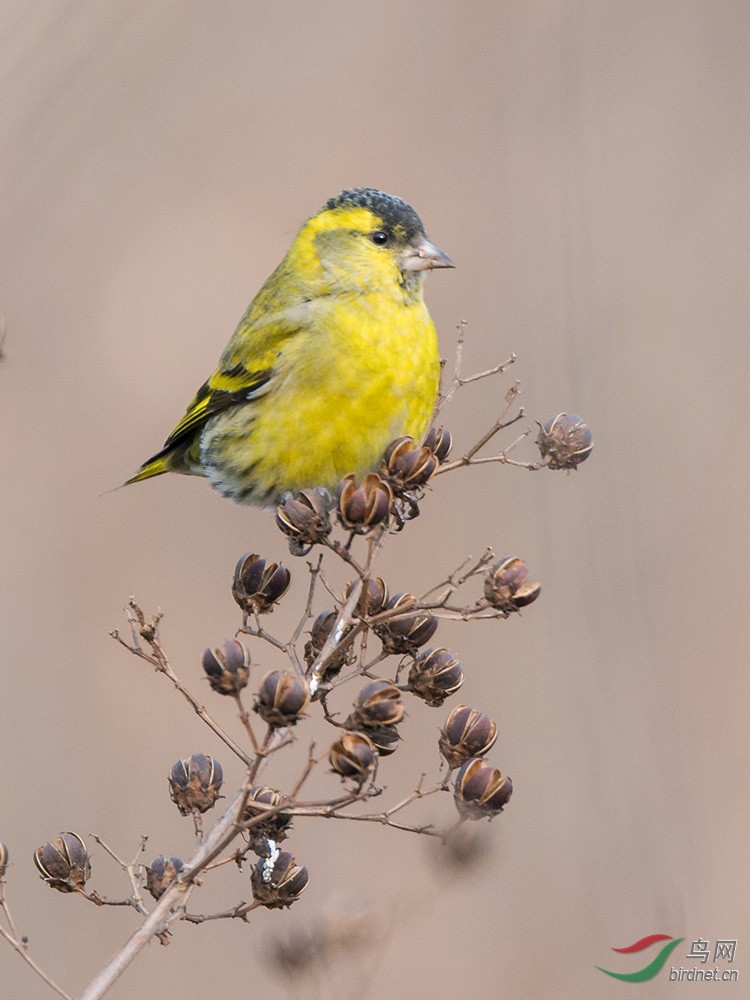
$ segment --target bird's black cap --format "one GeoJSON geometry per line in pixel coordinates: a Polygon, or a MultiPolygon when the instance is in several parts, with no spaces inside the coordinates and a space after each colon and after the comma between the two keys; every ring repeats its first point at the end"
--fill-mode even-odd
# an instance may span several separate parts
{"type": "Polygon", "coordinates": [[[324,208],[331,209],[349,205],[368,209],[381,220],[385,228],[391,231],[401,228],[407,242],[418,236],[425,237],[425,230],[419,217],[412,207],[402,199],[375,189],[365,188],[357,188],[344,191],[327,202],[324,208]]]}

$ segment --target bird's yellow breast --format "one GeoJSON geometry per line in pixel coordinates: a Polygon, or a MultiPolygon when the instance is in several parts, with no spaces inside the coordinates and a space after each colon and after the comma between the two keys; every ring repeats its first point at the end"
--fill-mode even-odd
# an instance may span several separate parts
{"type": "Polygon", "coordinates": [[[284,342],[266,393],[258,399],[236,407],[211,419],[202,434],[200,448],[203,472],[222,493],[239,501],[274,503],[284,491],[319,486],[333,489],[343,475],[353,472],[359,475],[376,467],[384,449],[392,439],[405,433],[420,439],[430,422],[438,390],[440,368],[436,333],[421,296],[409,299],[364,293],[323,298],[309,303],[309,323],[284,342]]]}

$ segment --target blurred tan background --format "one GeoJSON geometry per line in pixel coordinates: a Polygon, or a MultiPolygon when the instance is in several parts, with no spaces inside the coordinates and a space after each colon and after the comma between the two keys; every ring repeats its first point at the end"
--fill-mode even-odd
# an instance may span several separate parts
{"type": "MultiPolygon", "coordinates": [[[[201,481],[172,477],[108,494],[158,447],[212,367],[248,301],[281,257],[299,224],[342,187],[370,184],[404,196],[420,211],[432,239],[460,263],[456,271],[429,276],[427,295],[446,357],[453,359],[456,323],[468,320],[467,370],[486,368],[516,351],[526,412],[543,420],[564,409],[582,414],[595,431],[595,454],[576,476],[492,467],[443,479],[421,517],[392,546],[383,569],[394,590],[424,587],[487,544],[524,557],[543,584],[543,598],[522,616],[498,625],[443,626],[438,638],[461,656],[468,678],[459,698],[494,715],[502,733],[490,759],[513,777],[516,793],[505,814],[491,825],[486,863],[456,876],[422,838],[366,825],[298,821],[289,846],[312,873],[308,891],[289,913],[256,913],[252,921],[179,928],[168,950],[153,943],[111,992],[112,998],[286,997],[288,988],[269,964],[271,935],[367,900],[389,931],[377,948],[298,988],[295,996],[448,997],[462,993],[519,1000],[697,996],[710,987],[657,979],[638,987],[605,978],[594,965],[630,971],[645,964],[610,952],[655,931],[687,938],[671,961],[684,966],[691,939],[736,938],[740,982],[720,991],[739,998],[750,975],[748,876],[747,464],[743,453],[748,366],[750,12],[744,0],[412,3],[8,2],[0,10],[0,231],[0,304],[8,329],[0,375],[3,686],[0,701],[0,836],[10,847],[9,895],[34,957],[75,996],[137,925],[128,910],[104,911],[46,890],[31,864],[33,849],[62,830],[94,831],[125,856],[149,833],[147,856],[191,851],[191,829],[167,799],[166,773],[177,756],[215,751],[233,782],[241,776],[220,745],[159,678],[108,639],[130,594],[165,612],[164,641],[179,674],[201,692],[199,653],[232,634],[239,620],[227,586],[236,557],[249,549],[291,562],[268,514],[231,506],[201,481]]],[[[415,707],[403,729],[407,742],[382,770],[391,797],[411,787],[421,768],[437,773],[436,732],[447,711],[415,707]]],[[[445,415],[461,451],[492,421],[509,380],[467,388],[445,415]]],[[[16,955],[1,946],[2,994],[19,1000],[49,995],[16,955]]],[[[192,907],[207,912],[249,897],[248,881],[222,875],[192,907]]],[[[312,721],[301,726],[293,762],[268,768],[271,784],[297,772],[311,737],[327,738],[312,721]]],[[[95,887],[113,896],[127,891],[101,849],[95,849],[95,887]]],[[[272,616],[277,632],[288,631],[305,587],[299,560],[289,605],[272,616]]],[[[454,814],[446,795],[414,813],[445,826],[454,814]]],[[[219,718],[235,727],[231,705],[210,703],[219,718]]],[[[264,669],[282,664],[251,643],[264,669]]],[[[335,780],[322,776],[316,788],[335,795],[335,780]]]]}

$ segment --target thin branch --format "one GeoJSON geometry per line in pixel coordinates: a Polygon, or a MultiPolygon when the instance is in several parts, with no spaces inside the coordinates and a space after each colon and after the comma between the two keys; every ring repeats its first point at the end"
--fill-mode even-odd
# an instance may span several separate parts
{"type": "Polygon", "coordinates": [[[81,1000],[99,1000],[139,953],[155,935],[161,934],[176,920],[182,918],[188,898],[198,876],[228,845],[240,830],[239,819],[246,802],[250,784],[246,781],[242,788],[209,835],[198,847],[178,879],[167,888],[148,916],[123,947],[97,975],[82,994],[81,1000]]]}
{"type": "Polygon", "coordinates": [[[98,906],[129,906],[138,909],[137,902],[132,898],[128,898],[120,900],[112,900],[103,896],[94,889],[89,893],[81,892],[80,894],[83,898],[88,900],[98,906]]]}
{"type": "Polygon", "coordinates": [[[25,945],[1,926],[0,927],[0,936],[10,944],[14,949],[44,982],[60,996],[66,1000],[73,1000],[73,998],[66,992],[40,968],[28,953],[25,945]]]}
{"type": "Polygon", "coordinates": [[[351,566],[360,578],[364,579],[366,572],[353,557],[350,552],[348,546],[344,546],[336,539],[327,538],[323,544],[333,552],[346,563],[351,566]]]}
{"type": "Polygon", "coordinates": [[[307,563],[310,574],[310,581],[306,603],[303,613],[287,646],[295,647],[307,623],[312,616],[312,608],[315,591],[324,555],[320,552],[316,566],[309,562],[307,563]]]}
{"type": "Polygon", "coordinates": [[[258,743],[252,727],[249,714],[242,701],[241,692],[238,691],[234,696],[238,709],[239,717],[247,733],[254,751],[257,753],[258,749],[258,743]]]}
{"type": "Polygon", "coordinates": [[[289,810],[293,815],[348,820],[356,822],[373,822],[407,832],[417,833],[444,839],[445,834],[432,828],[432,824],[420,825],[410,825],[393,822],[392,816],[417,800],[443,790],[443,785],[439,784],[425,792],[421,791],[421,780],[419,787],[392,807],[379,813],[359,814],[343,813],[342,809],[367,796],[351,795],[347,800],[336,805],[330,804],[317,804],[313,803],[296,806],[289,810]]]}
{"type": "Polygon", "coordinates": [[[312,742],[308,750],[308,758],[305,767],[297,781],[289,793],[289,799],[295,800],[299,792],[314,768],[327,755],[328,751],[318,758],[314,756],[315,743],[312,742]]]}
{"type": "MultiPolygon", "coordinates": [[[[204,869],[205,872],[218,868],[230,863],[235,863],[241,869],[242,863],[246,860],[247,856],[252,850],[252,846],[249,843],[242,848],[238,848],[231,854],[219,860],[206,865],[204,869]]],[[[244,822],[242,826],[243,831],[247,828],[244,822]]]]}
{"type": "Polygon", "coordinates": [[[468,384],[485,378],[504,373],[507,368],[517,360],[517,356],[513,352],[506,361],[484,371],[468,376],[462,374],[463,351],[467,324],[463,319],[458,326],[458,336],[457,340],[453,379],[445,394],[441,396],[435,409],[434,420],[438,415],[443,407],[452,399],[458,389],[468,384]]]}
{"type": "Polygon", "coordinates": [[[357,606],[362,587],[361,578],[352,585],[348,598],[339,612],[336,622],[310,669],[311,683],[311,694],[316,689],[328,663],[339,653],[349,646],[365,626],[361,620],[349,628],[354,621],[354,611],[357,606]]]}
{"type": "Polygon", "coordinates": [[[176,689],[189,703],[195,712],[246,766],[252,766],[252,760],[215,721],[192,693],[186,688],[175,674],[158,640],[157,628],[161,615],[155,616],[151,623],[146,623],[141,609],[131,600],[129,605],[128,616],[134,636],[132,645],[123,639],[116,628],[109,634],[125,648],[138,657],[149,663],[168,678],[176,689]],[[139,636],[147,640],[152,650],[151,654],[145,652],[139,643],[139,636]]]}
{"type": "Polygon", "coordinates": [[[5,914],[11,932],[14,938],[20,941],[21,937],[15,925],[9,906],[5,897],[5,880],[0,877],[0,908],[5,914]]]}
{"type": "Polygon", "coordinates": [[[254,784],[260,771],[264,765],[268,757],[275,752],[293,741],[293,737],[284,728],[278,729],[268,726],[266,732],[262,745],[258,749],[256,757],[251,766],[248,772],[248,781],[250,785],[254,784]]]}
{"type": "Polygon", "coordinates": [[[466,565],[471,561],[471,556],[462,562],[456,570],[445,579],[429,589],[418,599],[420,607],[427,608],[442,607],[457,589],[470,579],[482,572],[494,560],[495,556],[493,549],[488,547],[479,559],[474,562],[469,569],[465,570],[466,565]],[[440,598],[436,598],[432,603],[427,603],[427,598],[432,594],[442,589],[446,591],[440,598]]]}
{"type": "MultiPolygon", "coordinates": [[[[486,463],[489,459],[483,458],[476,458],[477,452],[489,442],[497,433],[524,418],[524,411],[520,410],[518,414],[504,422],[500,417],[485,434],[468,451],[464,456],[451,462],[447,462],[440,466],[434,474],[433,479],[437,476],[449,471],[466,466],[486,463]]],[[[506,456],[530,433],[531,427],[506,449],[497,456],[493,456],[489,461],[500,462],[504,464],[515,464],[506,456]]]]}
{"type": "Polygon", "coordinates": [[[102,847],[105,851],[127,874],[131,883],[132,891],[132,904],[137,911],[143,915],[147,915],[148,911],[144,904],[140,891],[141,881],[137,870],[144,867],[137,859],[144,853],[147,840],[147,836],[142,836],[140,846],[132,862],[128,863],[123,861],[97,834],[90,833],[91,838],[102,847]]]}
{"type": "Polygon", "coordinates": [[[256,901],[249,903],[242,902],[236,906],[228,910],[208,915],[184,913],[180,919],[197,925],[207,921],[231,918],[239,918],[247,923],[247,914],[263,905],[256,901]]]}

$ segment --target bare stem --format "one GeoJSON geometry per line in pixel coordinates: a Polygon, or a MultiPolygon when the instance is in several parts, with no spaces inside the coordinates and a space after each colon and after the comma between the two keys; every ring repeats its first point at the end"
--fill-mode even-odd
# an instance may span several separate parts
{"type": "Polygon", "coordinates": [[[132,644],[124,640],[116,629],[110,633],[113,638],[132,653],[154,666],[157,671],[165,675],[171,682],[175,688],[189,703],[196,713],[246,766],[251,766],[252,760],[215,721],[192,693],[186,688],[175,674],[159,642],[157,628],[161,615],[155,616],[151,623],[146,623],[141,609],[131,600],[129,605],[128,616],[132,629],[134,638],[132,644]],[[138,636],[144,638],[152,649],[150,654],[145,651],[140,644],[138,636]]]}
{"type": "Polygon", "coordinates": [[[347,564],[350,565],[362,580],[365,576],[365,571],[354,558],[350,553],[348,545],[344,546],[336,539],[326,539],[324,544],[347,564]]]}
{"type": "Polygon", "coordinates": [[[292,664],[296,671],[302,672],[301,666],[298,659],[294,646],[291,642],[285,643],[270,633],[264,628],[258,615],[255,615],[255,627],[248,625],[246,620],[237,632],[236,635],[245,634],[260,639],[288,656],[292,664]]]}
{"type": "Polygon", "coordinates": [[[361,578],[352,585],[348,598],[339,613],[333,628],[312,665],[310,673],[313,679],[319,683],[329,662],[340,652],[349,646],[365,626],[361,620],[351,627],[354,620],[354,611],[357,606],[362,587],[361,578]]]}
{"type": "Polygon", "coordinates": [[[326,755],[325,753],[320,757],[314,757],[315,743],[310,744],[308,752],[308,759],[304,768],[300,776],[290,792],[290,798],[294,800],[314,768],[326,755]]]}
{"type": "Polygon", "coordinates": [[[434,415],[435,419],[442,409],[453,397],[458,389],[468,384],[485,378],[504,373],[507,368],[517,360],[517,356],[513,352],[506,361],[478,373],[468,376],[462,374],[463,351],[467,324],[463,319],[458,326],[458,333],[453,379],[445,394],[439,400],[434,415]]]}
{"type": "Polygon", "coordinates": [[[5,883],[4,879],[0,879],[0,908],[5,914],[11,932],[14,938],[20,941],[20,936],[15,925],[9,906],[5,897],[5,883]]]}
{"type": "Polygon", "coordinates": [[[465,582],[482,572],[495,558],[493,549],[488,547],[479,559],[474,562],[469,569],[465,570],[466,565],[471,561],[471,557],[467,558],[459,567],[445,579],[427,590],[419,599],[420,606],[424,608],[442,607],[457,589],[461,587],[465,582]],[[429,596],[440,590],[445,592],[430,604],[426,603],[429,596]]]}
{"type": "Polygon", "coordinates": [[[207,915],[183,913],[182,920],[195,924],[200,924],[207,921],[231,918],[238,918],[246,922],[248,913],[261,906],[256,900],[251,903],[246,903],[242,902],[236,906],[228,910],[207,915]]]}
{"type": "Polygon", "coordinates": [[[141,884],[139,873],[144,866],[138,860],[145,850],[147,836],[142,836],[140,845],[135,857],[132,862],[128,863],[122,860],[98,835],[91,833],[92,839],[102,847],[105,851],[127,874],[131,883],[132,890],[131,903],[137,911],[143,915],[147,915],[148,911],[145,906],[140,892],[141,884]]]}
{"type": "Polygon", "coordinates": [[[306,624],[312,616],[312,609],[314,596],[324,554],[320,553],[318,559],[317,564],[307,563],[310,574],[310,583],[305,607],[302,615],[287,646],[295,647],[303,631],[306,624]]]}
{"type": "Polygon", "coordinates": [[[513,448],[530,433],[530,428],[507,448],[496,456],[488,458],[476,458],[477,452],[483,447],[500,431],[521,420],[525,415],[521,409],[518,414],[506,421],[499,419],[488,430],[468,451],[464,456],[451,462],[446,462],[437,469],[434,476],[459,468],[471,465],[484,464],[490,461],[505,464],[518,464],[509,459],[508,455],[513,448]]]}
{"type": "Polygon", "coordinates": [[[0,936],[10,944],[14,949],[44,982],[61,997],[65,1000],[73,1000],[73,998],[45,973],[31,957],[28,953],[27,949],[23,943],[17,939],[15,935],[10,933],[0,926],[0,936]]]}
{"type": "Polygon", "coordinates": [[[234,695],[238,710],[240,719],[247,733],[254,751],[257,753],[258,749],[258,744],[251,723],[249,714],[244,705],[239,691],[234,695]]]}
{"type": "Polygon", "coordinates": [[[209,835],[197,847],[180,877],[167,888],[143,923],[91,982],[82,995],[81,1000],[99,1000],[133,960],[155,935],[163,934],[173,922],[183,916],[188,898],[198,876],[228,845],[239,832],[239,819],[247,799],[249,785],[247,781],[209,835]]]}

